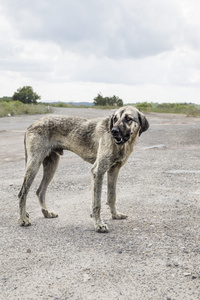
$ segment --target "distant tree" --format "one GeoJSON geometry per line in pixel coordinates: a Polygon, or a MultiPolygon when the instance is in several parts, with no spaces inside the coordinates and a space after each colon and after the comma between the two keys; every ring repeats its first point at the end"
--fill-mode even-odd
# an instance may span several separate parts
{"type": "Polygon", "coordinates": [[[8,102],[12,101],[12,97],[9,97],[5,96],[1,98],[0,97],[0,102],[8,102]]]}
{"type": "Polygon", "coordinates": [[[118,99],[117,102],[117,104],[119,107],[123,106],[123,100],[122,99],[118,99]]]}
{"type": "Polygon", "coordinates": [[[34,92],[32,87],[30,86],[25,86],[23,87],[18,89],[11,98],[15,101],[17,101],[17,100],[23,103],[30,104],[37,104],[37,100],[41,98],[38,94],[34,92]]]}
{"type": "Polygon", "coordinates": [[[109,105],[110,106],[123,106],[123,102],[122,99],[121,99],[117,96],[113,95],[112,97],[103,97],[101,93],[99,93],[94,99],[94,105],[103,106],[109,105]]]}
{"type": "Polygon", "coordinates": [[[106,104],[106,100],[101,94],[100,92],[97,96],[97,97],[94,98],[94,105],[105,106],[106,104]]]}

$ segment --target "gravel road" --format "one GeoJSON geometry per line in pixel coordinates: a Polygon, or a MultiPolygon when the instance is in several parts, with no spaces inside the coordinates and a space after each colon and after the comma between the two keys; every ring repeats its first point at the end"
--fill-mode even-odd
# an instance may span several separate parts
{"type": "MultiPolygon", "coordinates": [[[[119,210],[129,216],[127,220],[112,220],[106,204],[106,179],[104,183],[102,197],[102,215],[109,227],[109,234],[97,234],[93,229],[93,223],[90,217],[91,207],[90,172],[91,166],[72,153],[65,151],[56,174],[48,189],[47,200],[50,209],[58,213],[59,217],[55,219],[44,219],[35,194],[43,173],[40,171],[28,195],[27,206],[32,226],[27,228],[18,227],[18,203],[17,196],[24,177],[24,151],[23,138],[26,128],[40,116],[24,116],[0,118],[0,271],[0,300],[57,299],[62,300],[69,299],[94,300],[98,299],[141,300],[200,299],[200,153],[200,119],[182,115],[146,114],[150,124],[149,130],[142,134],[127,164],[122,168],[119,178],[117,190],[119,210]]],[[[112,115],[112,111],[88,109],[58,109],[53,113],[83,116],[90,118],[112,115]]]]}

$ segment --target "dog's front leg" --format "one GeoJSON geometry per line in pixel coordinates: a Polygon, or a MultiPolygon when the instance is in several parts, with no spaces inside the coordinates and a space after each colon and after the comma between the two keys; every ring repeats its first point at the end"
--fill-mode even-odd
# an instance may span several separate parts
{"type": "Polygon", "coordinates": [[[92,215],[94,222],[95,231],[102,233],[108,232],[108,227],[101,219],[100,213],[101,209],[101,195],[103,178],[104,174],[106,171],[103,166],[100,165],[96,162],[91,170],[92,174],[92,215]]]}
{"type": "Polygon", "coordinates": [[[127,217],[128,216],[124,214],[117,211],[116,206],[116,188],[117,180],[120,168],[121,168],[121,164],[119,163],[117,163],[108,170],[107,175],[107,205],[109,205],[110,211],[113,219],[126,219],[127,217]]]}

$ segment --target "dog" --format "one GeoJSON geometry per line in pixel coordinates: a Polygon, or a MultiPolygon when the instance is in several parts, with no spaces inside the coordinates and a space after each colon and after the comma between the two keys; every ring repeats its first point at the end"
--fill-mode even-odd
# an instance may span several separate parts
{"type": "Polygon", "coordinates": [[[74,152],[84,160],[92,164],[91,172],[92,205],[92,215],[95,231],[103,233],[108,231],[108,226],[102,220],[100,215],[101,205],[101,195],[103,176],[107,171],[107,202],[113,219],[124,219],[128,216],[117,211],[116,206],[116,184],[120,168],[124,165],[132,152],[135,144],[140,134],[148,129],[149,124],[144,114],[132,106],[125,106],[116,110],[112,117],[92,119],[88,119],[77,117],[55,115],[45,116],[35,122],[27,129],[24,140],[25,146],[26,167],[24,180],[18,196],[20,216],[19,223],[22,226],[30,226],[29,216],[26,210],[26,200],[28,192],[42,163],[43,165],[43,177],[39,187],[36,193],[45,218],[54,218],[58,216],[57,214],[49,211],[46,206],[45,197],[47,188],[54,175],[58,165],[60,157],[63,153],[63,150],[68,150],[74,152]]]}

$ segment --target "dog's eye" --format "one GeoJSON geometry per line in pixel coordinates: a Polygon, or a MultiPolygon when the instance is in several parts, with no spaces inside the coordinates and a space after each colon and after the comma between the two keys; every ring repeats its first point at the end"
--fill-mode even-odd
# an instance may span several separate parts
{"type": "Polygon", "coordinates": [[[117,121],[117,117],[115,116],[113,120],[114,120],[114,123],[118,122],[117,121]]]}
{"type": "Polygon", "coordinates": [[[125,121],[130,123],[131,122],[134,120],[130,117],[128,116],[126,116],[125,119],[125,121]]]}

